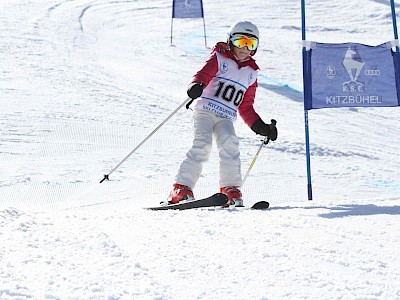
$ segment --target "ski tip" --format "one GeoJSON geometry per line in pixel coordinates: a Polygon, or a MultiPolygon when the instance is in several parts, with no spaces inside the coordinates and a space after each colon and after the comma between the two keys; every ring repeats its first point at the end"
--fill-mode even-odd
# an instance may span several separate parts
{"type": "Polygon", "coordinates": [[[269,208],[269,202],[265,201],[260,201],[256,203],[250,208],[259,210],[261,209],[265,209],[269,208]]]}

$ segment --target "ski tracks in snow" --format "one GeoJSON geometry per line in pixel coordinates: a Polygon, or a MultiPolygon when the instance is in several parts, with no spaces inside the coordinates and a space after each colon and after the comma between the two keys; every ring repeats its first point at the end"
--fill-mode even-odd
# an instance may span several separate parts
{"type": "Polygon", "coordinates": [[[393,299],[400,294],[397,284],[400,276],[396,263],[395,243],[400,237],[396,229],[399,210],[395,200],[386,201],[379,206],[310,204],[273,207],[266,211],[232,211],[208,209],[187,211],[150,212],[128,202],[118,204],[114,203],[65,211],[53,211],[28,213],[11,208],[0,211],[0,224],[4,231],[0,234],[1,276],[3,284],[0,290],[0,298],[26,297],[52,299],[72,298],[123,299],[258,299],[271,298],[317,299],[324,293],[338,299],[366,295],[380,299],[393,299]]]}
{"type": "Polygon", "coordinates": [[[46,213],[25,213],[16,209],[10,208],[0,212],[0,226],[2,230],[0,237],[0,264],[1,276],[0,299],[20,298],[51,299],[86,299],[92,298],[103,299],[119,299],[123,296],[132,300],[145,294],[154,299],[160,292],[158,286],[146,274],[146,270],[134,260],[107,235],[92,224],[93,218],[87,218],[81,214],[60,212],[46,213]]]}

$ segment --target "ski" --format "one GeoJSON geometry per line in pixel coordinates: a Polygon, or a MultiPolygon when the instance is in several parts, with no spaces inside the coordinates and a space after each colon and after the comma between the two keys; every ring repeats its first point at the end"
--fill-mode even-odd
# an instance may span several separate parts
{"type": "MultiPolygon", "coordinates": [[[[163,206],[149,207],[145,209],[149,210],[182,210],[200,208],[215,207],[219,207],[223,208],[227,201],[227,196],[221,193],[217,193],[207,198],[190,201],[186,202],[182,202],[177,204],[172,204],[163,206]]],[[[253,204],[249,209],[260,210],[268,209],[270,204],[266,201],[260,201],[253,204]]],[[[240,209],[242,207],[236,207],[240,209]]]]}
{"type": "Polygon", "coordinates": [[[266,201],[260,201],[255,203],[251,206],[233,206],[235,205],[229,206],[224,206],[223,209],[231,210],[231,209],[236,211],[236,210],[240,211],[241,210],[264,210],[269,208],[269,203],[266,201]]]}
{"type": "Polygon", "coordinates": [[[251,206],[251,209],[260,210],[266,209],[269,208],[269,202],[265,201],[260,201],[258,202],[257,202],[251,206]]]}
{"type": "Polygon", "coordinates": [[[227,196],[221,193],[217,193],[207,198],[190,201],[173,204],[163,206],[149,207],[145,209],[152,210],[181,210],[199,208],[215,207],[217,206],[221,207],[226,203],[228,199],[227,196]]]}

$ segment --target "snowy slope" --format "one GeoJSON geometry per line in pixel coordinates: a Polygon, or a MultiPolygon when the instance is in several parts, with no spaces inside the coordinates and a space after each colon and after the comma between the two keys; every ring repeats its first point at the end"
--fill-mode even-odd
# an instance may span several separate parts
{"type": "MultiPolygon", "coordinates": [[[[302,86],[300,1],[230,1],[227,8],[224,2],[203,0],[208,44],[204,47],[202,20],[174,20],[173,45],[170,44],[171,1],[51,0],[1,0],[0,5],[0,91],[2,107],[0,114],[0,158],[2,175],[0,179],[0,299],[371,299],[400,299],[400,261],[397,254],[399,235],[400,168],[399,149],[400,115],[398,108],[344,109],[309,111],[314,201],[307,201],[302,86]],[[186,99],[186,86],[216,42],[224,39],[230,24],[243,19],[249,19],[259,26],[261,37],[260,48],[255,57],[261,69],[255,108],[265,120],[278,119],[279,140],[264,147],[242,190],[247,205],[265,199],[272,204],[268,211],[230,211],[209,209],[180,212],[150,212],[141,208],[154,205],[167,196],[179,164],[191,144],[191,112],[182,109],[110,176],[111,181],[98,182],[186,99]]],[[[374,45],[394,39],[389,1],[319,0],[306,3],[307,39],[325,42],[358,42],[374,45]]],[[[241,145],[242,169],[246,171],[261,142],[242,121],[238,119],[236,126],[241,145]]],[[[209,195],[218,190],[218,159],[214,151],[195,190],[197,198],[209,195]]]]}

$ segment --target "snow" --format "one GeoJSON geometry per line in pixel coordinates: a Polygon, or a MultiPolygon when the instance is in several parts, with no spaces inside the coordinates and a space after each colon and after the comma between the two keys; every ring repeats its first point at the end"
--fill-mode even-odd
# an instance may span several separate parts
{"type": "MultiPolygon", "coordinates": [[[[300,1],[230,1],[228,6],[220,1],[203,0],[206,19],[207,49],[204,45],[203,20],[174,20],[173,45],[170,44],[171,1],[51,0],[1,0],[0,5],[0,88],[1,100],[0,123],[0,155],[1,167],[0,190],[0,299],[400,299],[400,261],[397,250],[400,237],[400,168],[399,149],[400,115],[398,108],[376,108],[328,109],[309,112],[313,190],[314,201],[307,201],[301,49],[301,24],[300,1]],[[180,110],[100,185],[101,180],[186,99],[186,87],[192,75],[201,67],[212,45],[224,38],[230,25],[245,18],[259,25],[261,36],[260,48],[255,57],[261,68],[255,108],[265,120],[278,119],[279,139],[263,148],[243,188],[245,204],[249,206],[259,200],[270,201],[271,207],[266,211],[209,209],[156,212],[142,209],[166,199],[177,169],[191,143],[191,111],[180,110]]],[[[306,1],[307,39],[323,42],[356,42],[374,45],[394,39],[389,1],[318,1],[306,1]]],[[[247,170],[260,144],[260,139],[239,119],[235,128],[240,139],[243,174],[247,170]]],[[[215,149],[194,192],[198,199],[218,191],[218,162],[215,149]]]]}

